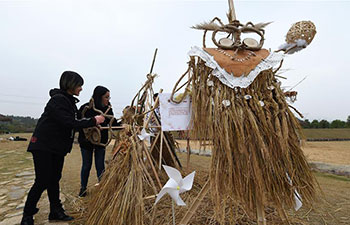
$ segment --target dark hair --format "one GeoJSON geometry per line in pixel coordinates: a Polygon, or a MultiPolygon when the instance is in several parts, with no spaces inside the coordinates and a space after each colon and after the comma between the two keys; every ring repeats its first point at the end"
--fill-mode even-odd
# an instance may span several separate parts
{"type": "Polygon", "coordinates": [[[105,106],[102,105],[102,96],[108,92],[110,91],[105,87],[101,86],[96,86],[93,92],[93,96],[92,97],[94,100],[95,106],[97,109],[104,110],[105,106]]]}
{"type": "Polygon", "coordinates": [[[60,89],[65,91],[69,90],[73,90],[78,87],[83,85],[84,84],[84,80],[83,79],[78,73],[71,71],[64,71],[61,76],[59,86],[60,84],[60,89]]]}

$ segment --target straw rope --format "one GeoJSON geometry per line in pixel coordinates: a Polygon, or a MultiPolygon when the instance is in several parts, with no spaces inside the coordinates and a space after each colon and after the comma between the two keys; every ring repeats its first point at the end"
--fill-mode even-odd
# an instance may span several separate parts
{"type": "Polygon", "coordinates": [[[112,129],[112,125],[115,119],[114,115],[109,115],[107,114],[110,109],[111,109],[111,105],[109,105],[105,112],[103,112],[95,107],[94,100],[95,99],[91,98],[88,105],[83,108],[82,113],[82,117],[84,118],[87,110],[91,109],[109,119],[110,120],[107,127],[108,131],[108,139],[106,143],[101,143],[101,133],[100,128],[96,127],[98,126],[88,128],[84,128],[83,131],[85,135],[87,140],[93,144],[105,147],[108,146],[112,139],[115,136],[112,129]]]}

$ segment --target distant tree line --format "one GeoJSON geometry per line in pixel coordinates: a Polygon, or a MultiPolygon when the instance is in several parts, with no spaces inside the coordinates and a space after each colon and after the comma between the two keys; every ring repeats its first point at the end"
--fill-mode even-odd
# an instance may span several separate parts
{"type": "MultiPolygon", "coordinates": [[[[0,133],[22,133],[33,132],[35,128],[36,124],[38,120],[31,117],[13,116],[6,116],[12,119],[12,121],[10,122],[0,122],[0,133]]],[[[307,119],[303,120],[299,120],[300,123],[302,127],[306,129],[314,128],[350,128],[350,116],[349,114],[346,121],[338,120],[334,120],[330,122],[326,120],[312,120],[311,122],[307,119]]]]}
{"type": "Polygon", "coordinates": [[[35,128],[36,124],[38,120],[31,117],[13,116],[6,116],[12,119],[12,121],[10,122],[0,122],[0,133],[22,133],[33,132],[35,128]]]}
{"type": "Polygon", "coordinates": [[[349,114],[346,121],[343,121],[338,119],[330,122],[326,120],[319,120],[321,121],[316,120],[312,120],[311,123],[308,119],[302,120],[300,120],[300,125],[301,123],[302,128],[308,129],[309,128],[331,128],[350,128],[350,116],[349,114]]]}

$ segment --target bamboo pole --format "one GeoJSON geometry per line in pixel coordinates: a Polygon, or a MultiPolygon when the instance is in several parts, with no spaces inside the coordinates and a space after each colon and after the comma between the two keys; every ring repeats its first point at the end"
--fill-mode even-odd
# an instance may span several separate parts
{"type": "Polygon", "coordinates": [[[236,16],[235,11],[233,0],[228,0],[229,6],[229,11],[230,17],[232,21],[228,21],[231,23],[235,20],[236,20],[236,16]]]}
{"type": "Polygon", "coordinates": [[[150,71],[150,75],[153,71],[153,69],[156,57],[158,49],[157,47],[155,50],[153,59],[150,71]]]}
{"type": "Polygon", "coordinates": [[[170,144],[169,144],[167,139],[165,135],[164,137],[163,137],[168,150],[173,161],[175,166],[179,169],[180,169],[180,165],[179,164],[176,160],[174,155],[172,151],[171,152],[170,144]]]}
{"type": "MultiPolygon", "coordinates": [[[[137,95],[133,98],[130,106],[132,107],[137,96],[139,96],[140,92],[147,86],[149,85],[150,79],[148,76],[148,75],[153,76],[151,75],[153,70],[153,69],[157,53],[157,50],[159,49],[156,48],[152,62],[152,63],[151,67],[150,72],[147,76],[148,79],[147,80],[143,86],[142,86],[137,95]]],[[[138,100],[137,103],[138,105],[138,100]]],[[[136,110],[137,112],[137,107],[136,110]]]]}
{"type": "Polygon", "coordinates": [[[160,135],[160,131],[156,136],[152,144],[150,149],[150,153],[152,153],[153,150],[160,135]]]}
{"type": "MultiPolygon", "coordinates": [[[[151,186],[153,189],[155,195],[154,196],[157,194],[157,189],[155,184],[145,165],[143,160],[140,160],[141,167],[142,167],[145,173],[151,184],[151,186]]],[[[147,151],[147,149],[143,140],[143,151],[147,151]]]]}
{"type": "MultiPolygon", "coordinates": [[[[150,102],[148,101],[150,101],[150,97],[149,94],[147,94],[145,102],[146,102],[145,110],[145,112],[147,108],[148,109],[152,108],[152,106],[150,106],[150,102]]],[[[146,120],[143,120],[143,127],[144,127],[148,126],[146,124],[146,120]]]]}
{"type": "Polygon", "coordinates": [[[160,153],[159,158],[159,171],[161,170],[162,160],[162,156],[163,144],[164,134],[162,130],[160,132],[161,139],[160,140],[160,151],[159,155],[160,153]]]}
{"type": "Polygon", "coordinates": [[[146,151],[148,150],[144,151],[148,160],[149,161],[153,172],[156,178],[158,184],[161,190],[162,188],[162,186],[160,181],[159,176],[155,168],[151,157],[148,151],[146,151]]]}

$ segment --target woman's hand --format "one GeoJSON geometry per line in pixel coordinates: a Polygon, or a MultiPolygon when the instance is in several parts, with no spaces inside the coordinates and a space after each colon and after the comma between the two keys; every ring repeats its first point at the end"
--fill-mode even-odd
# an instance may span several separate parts
{"type": "Polygon", "coordinates": [[[104,122],[105,118],[104,116],[100,115],[94,117],[96,120],[96,125],[98,125],[104,122]]]}

